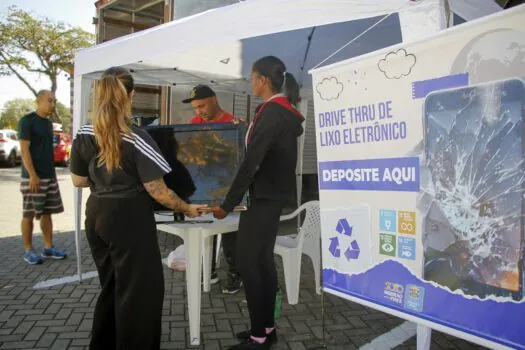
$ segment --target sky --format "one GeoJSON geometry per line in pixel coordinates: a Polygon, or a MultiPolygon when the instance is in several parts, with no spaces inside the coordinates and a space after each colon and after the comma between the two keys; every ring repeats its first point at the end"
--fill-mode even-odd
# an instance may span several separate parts
{"type": "MultiPolygon", "coordinates": [[[[8,7],[16,4],[17,7],[35,14],[47,17],[54,21],[61,21],[69,24],[73,26],[78,26],[85,30],[94,34],[96,28],[92,23],[92,18],[96,16],[95,0],[0,0],[0,16],[4,16],[7,12],[8,7]]],[[[0,77],[0,108],[1,110],[5,102],[15,98],[34,98],[30,90],[17,78],[13,76],[11,77],[0,77]]],[[[61,74],[58,81],[57,99],[68,107],[70,104],[70,91],[69,82],[65,74],[61,74]]],[[[50,88],[50,81],[44,76],[40,77],[36,74],[23,73],[24,77],[26,77],[37,90],[46,88],[50,88]]]]}

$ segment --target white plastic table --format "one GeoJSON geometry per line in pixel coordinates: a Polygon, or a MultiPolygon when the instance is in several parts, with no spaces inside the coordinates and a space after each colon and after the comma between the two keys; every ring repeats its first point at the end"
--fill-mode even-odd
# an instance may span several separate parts
{"type": "MultiPolygon", "coordinates": [[[[238,230],[239,216],[237,213],[232,213],[223,220],[216,220],[210,215],[204,215],[198,218],[185,220],[191,222],[207,220],[213,220],[213,223],[157,223],[157,229],[165,233],[177,235],[183,239],[185,248],[186,275],[187,295],[190,329],[190,345],[200,345],[200,327],[201,305],[201,270],[203,275],[202,280],[203,288],[205,292],[210,292],[210,275],[213,243],[212,236],[232,232],[238,230]]],[[[169,217],[156,215],[157,222],[164,221],[171,221],[169,217]]]]}

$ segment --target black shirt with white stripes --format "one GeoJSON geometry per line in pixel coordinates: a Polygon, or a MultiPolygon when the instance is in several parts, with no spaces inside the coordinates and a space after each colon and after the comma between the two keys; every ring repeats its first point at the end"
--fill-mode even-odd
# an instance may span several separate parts
{"type": "Polygon", "coordinates": [[[172,170],[167,163],[157,145],[147,132],[134,126],[131,127],[131,135],[122,134],[121,169],[115,169],[110,175],[105,166],[97,166],[97,157],[99,150],[92,125],[84,125],[78,132],[72,145],[70,161],[71,161],[70,169],[72,173],[79,176],[88,177],[91,194],[98,197],[125,198],[133,197],[144,190],[143,184],[161,178],[172,170]]]}

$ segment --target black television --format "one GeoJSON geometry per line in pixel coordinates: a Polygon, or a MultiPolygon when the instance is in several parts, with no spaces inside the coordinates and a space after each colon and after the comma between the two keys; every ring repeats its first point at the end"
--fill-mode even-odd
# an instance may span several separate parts
{"type": "MultiPolygon", "coordinates": [[[[244,157],[245,147],[245,132],[246,127],[244,123],[212,123],[208,124],[180,124],[156,126],[149,126],[143,127],[155,141],[159,147],[163,155],[172,168],[172,172],[164,176],[167,187],[171,189],[181,198],[189,203],[198,204],[206,204],[210,206],[219,205],[224,199],[234,179],[244,157]]],[[[152,199],[154,212],[166,212],[171,210],[152,199]]],[[[245,196],[237,209],[243,209],[247,205],[245,196]]]]}

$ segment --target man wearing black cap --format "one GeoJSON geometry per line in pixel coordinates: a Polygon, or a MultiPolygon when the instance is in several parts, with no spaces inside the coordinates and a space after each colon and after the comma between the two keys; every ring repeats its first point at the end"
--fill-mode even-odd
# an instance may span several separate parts
{"type": "Polygon", "coordinates": [[[221,109],[218,103],[215,92],[208,86],[204,85],[197,85],[190,91],[190,97],[182,101],[184,103],[190,103],[196,114],[190,121],[191,124],[216,123],[220,123],[235,122],[236,120],[233,115],[221,109]]]}
{"type": "MultiPolygon", "coordinates": [[[[182,101],[184,103],[190,103],[196,114],[190,121],[190,124],[219,123],[238,122],[236,118],[231,114],[221,109],[218,103],[215,92],[208,86],[204,85],[197,85],[191,90],[189,98],[182,101]]],[[[235,256],[237,240],[237,231],[223,235],[222,244],[225,259],[229,267],[228,271],[227,284],[222,288],[222,292],[226,294],[234,294],[239,291],[242,286],[242,282],[236,268],[235,261],[235,256]]],[[[210,281],[213,284],[218,282],[218,275],[216,271],[216,256],[217,236],[214,236],[213,246],[212,269],[210,281]]]]}

